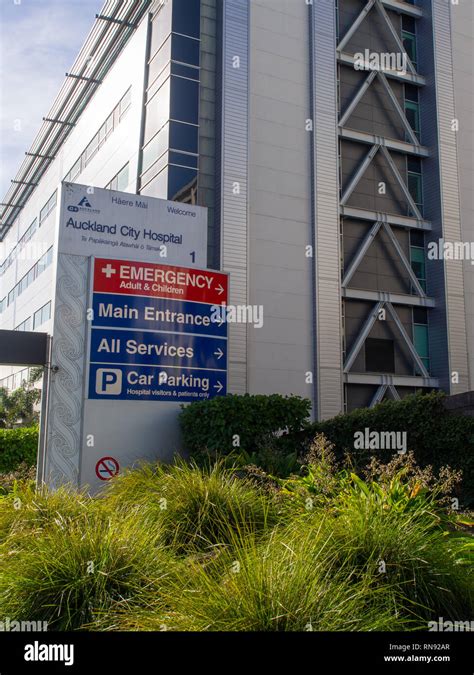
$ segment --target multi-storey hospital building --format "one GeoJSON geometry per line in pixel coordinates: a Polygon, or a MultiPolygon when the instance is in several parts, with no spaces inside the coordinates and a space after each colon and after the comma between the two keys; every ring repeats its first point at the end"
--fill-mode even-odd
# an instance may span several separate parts
{"type": "MultiPolygon", "coordinates": [[[[263,326],[237,322],[230,326],[229,392],[298,394],[312,399],[315,417],[322,418],[420,390],[441,389],[453,393],[474,389],[474,265],[473,155],[472,0],[106,0],[55,99],[0,206],[0,328],[51,332],[58,187],[63,180],[208,207],[208,266],[230,273],[230,303],[263,308],[263,326]]],[[[17,386],[24,374],[5,365],[1,370],[2,385],[17,386]]]]}

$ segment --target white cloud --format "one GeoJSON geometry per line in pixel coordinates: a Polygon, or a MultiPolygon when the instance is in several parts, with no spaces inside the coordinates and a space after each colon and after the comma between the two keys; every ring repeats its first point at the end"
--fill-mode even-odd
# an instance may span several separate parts
{"type": "Polygon", "coordinates": [[[21,0],[18,5],[12,0],[2,0],[1,12],[2,28],[0,45],[0,139],[2,147],[0,167],[0,188],[1,196],[5,195],[24,158],[24,154],[29,148],[63,82],[65,73],[69,70],[94,21],[95,14],[99,12],[103,4],[103,0],[21,0]]]}

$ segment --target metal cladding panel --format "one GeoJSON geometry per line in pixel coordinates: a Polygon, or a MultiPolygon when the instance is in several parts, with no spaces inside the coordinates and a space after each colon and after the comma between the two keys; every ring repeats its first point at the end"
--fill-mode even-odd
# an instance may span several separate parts
{"type": "MultiPolygon", "coordinates": [[[[420,90],[420,106],[421,142],[429,148],[430,156],[423,161],[423,190],[425,195],[431,195],[424,203],[424,217],[431,222],[431,230],[426,236],[426,242],[435,241],[443,237],[443,228],[441,208],[441,194],[439,162],[438,113],[437,109],[431,0],[424,0],[422,8],[424,18],[417,26],[418,36],[424,47],[420,54],[418,68],[426,76],[426,86],[420,90]]],[[[444,262],[427,258],[426,264],[427,276],[427,294],[434,298],[436,305],[429,313],[429,346],[431,374],[438,379],[442,388],[448,392],[450,388],[450,369],[448,355],[448,342],[446,298],[446,284],[444,262]]]]}
{"type": "MultiPolygon", "coordinates": [[[[221,268],[230,274],[230,304],[246,305],[248,294],[247,282],[248,198],[248,141],[249,127],[248,118],[249,72],[248,56],[249,44],[249,0],[223,0],[222,11],[222,47],[221,116],[222,122],[220,134],[221,155],[219,163],[221,172],[220,181],[221,268]]],[[[231,393],[241,394],[247,392],[247,328],[245,324],[229,324],[229,361],[228,388],[231,393]]]]}
{"type": "Polygon", "coordinates": [[[316,327],[315,343],[316,395],[316,414],[319,419],[330,418],[342,412],[343,407],[340,267],[339,236],[339,205],[337,114],[337,99],[336,84],[337,80],[335,47],[336,43],[335,9],[334,3],[327,0],[316,0],[311,11],[312,21],[312,80],[313,102],[312,117],[314,126],[313,145],[314,240],[316,327]]]}
{"type": "MultiPolygon", "coordinates": [[[[474,72],[473,68],[474,34],[474,7],[472,2],[463,2],[452,7],[451,18],[456,116],[459,120],[459,130],[456,136],[457,140],[459,168],[462,241],[467,242],[474,242],[474,197],[472,187],[474,183],[474,128],[472,122],[474,118],[474,72]]],[[[464,260],[464,286],[466,310],[466,322],[468,349],[470,368],[470,390],[474,389],[474,267],[470,260],[464,260]]]]}
{"type": "MultiPolygon", "coordinates": [[[[454,95],[450,5],[443,0],[432,0],[435,73],[438,108],[439,132],[439,157],[441,192],[441,206],[444,238],[448,241],[460,241],[462,237],[460,222],[460,206],[458,160],[455,134],[451,129],[452,120],[456,118],[454,95]]],[[[447,309],[450,370],[459,374],[459,383],[451,383],[451,393],[460,393],[469,389],[465,304],[464,299],[464,284],[461,261],[445,260],[446,298],[447,309]]]]}
{"type": "Polygon", "coordinates": [[[47,333],[27,331],[0,330],[0,364],[13,365],[25,365],[44,366],[47,361],[47,343],[48,337],[47,333]]]}

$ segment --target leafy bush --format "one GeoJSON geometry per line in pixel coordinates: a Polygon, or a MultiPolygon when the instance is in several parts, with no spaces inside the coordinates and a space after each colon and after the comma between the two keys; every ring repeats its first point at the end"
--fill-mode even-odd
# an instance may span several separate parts
{"type": "Polygon", "coordinates": [[[34,465],[36,461],[38,442],[38,427],[33,427],[29,428],[5,429],[0,429],[0,473],[7,473],[15,470],[23,461],[29,466],[34,465]]]}
{"type": "Polygon", "coordinates": [[[183,407],[180,416],[180,421],[185,447],[194,457],[208,453],[211,457],[227,455],[237,450],[249,453],[278,445],[277,438],[279,432],[285,430],[291,435],[303,429],[307,423],[311,405],[310,401],[297,396],[265,395],[247,395],[230,395],[194,403],[183,407]]]}
{"type": "Polygon", "coordinates": [[[412,614],[428,620],[434,616],[444,616],[452,619],[471,615],[474,607],[472,564],[470,570],[461,566],[464,548],[468,538],[457,535],[449,536],[445,528],[446,518],[440,517],[433,496],[420,486],[419,492],[406,487],[400,474],[384,486],[376,483],[366,483],[353,474],[351,483],[340,493],[335,503],[337,516],[331,526],[333,537],[339,557],[339,564],[356,576],[377,572],[382,585],[389,583],[396,586],[403,599],[398,609],[408,615],[412,614]]]}
{"type": "MultiPolygon", "coordinates": [[[[314,424],[300,435],[302,441],[310,442],[315,434],[323,433],[334,446],[338,460],[349,452],[356,470],[362,470],[372,458],[373,450],[354,450],[354,434],[368,428],[372,431],[407,431],[408,450],[413,451],[417,464],[423,467],[431,464],[436,471],[444,465],[463,472],[463,489],[466,500],[474,498],[474,418],[448,413],[443,404],[445,395],[437,391],[426,395],[420,394],[409,396],[400,401],[386,401],[370,409],[363,408],[314,424]]],[[[377,455],[381,461],[386,462],[390,460],[393,454],[392,450],[377,450],[377,455]]]]}

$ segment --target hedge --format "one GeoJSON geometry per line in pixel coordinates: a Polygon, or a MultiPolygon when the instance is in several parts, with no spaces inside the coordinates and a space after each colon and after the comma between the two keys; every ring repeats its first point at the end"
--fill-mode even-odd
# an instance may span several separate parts
{"type": "Polygon", "coordinates": [[[38,427],[27,427],[29,428],[6,429],[0,429],[0,473],[6,473],[14,470],[23,462],[29,466],[33,466],[36,463],[38,443],[38,427]]]}
{"type": "Polygon", "coordinates": [[[372,431],[407,431],[407,449],[413,451],[417,462],[420,466],[432,465],[436,470],[445,464],[463,471],[463,489],[472,498],[474,494],[474,418],[450,413],[444,407],[445,394],[441,392],[433,392],[428,394],[409,395],[400,401],[386,401],[370,409],[363,408],[320,422],[312,424],[304,433],[306,443],[317,433],[323,433],[334,444],[337,455],[341,457],[348,451],[357,469],[365,466],[375,454],[382,461],[388,461],[393,455],[393,450],[354,450],[354,433],[368,428],[372,431]]]}
{"type": "Polygon", "coordinates": [[[274,444],[276,433],[285,428],[291,435],[303,429],[309,416],[311,404],[309,400],[297,396],[267,395],[247,395],[231,395],[198,402],[182,407],[180,422],[183,435],[185,449],[193,455],[205,452],[213,454],[226,455],[237,450],[251,452],[274,444]]]}
{"type": "Polygon", "coordinates": [[[234,433],[240,436],[240,449],[247,451],[259,451],[272,441],[273,434],[279,429],[288,427],[290,434],[280,440],[280,448],[294,448],[302,455],[312,438],[318,433],[323,433],[335,446],[336,455],[341,459],[348,452],[357,470],[365,467],[374,455],[384,462],[393,457],[393,450],[354,450],[354,433],[368,428],[372,431],[407,431],[407,449],[413,451],[417,462],[420,466],[432,465],[437,470],[444,464],[463,471],[463,491],[471,500],[474,496],[474,418],[450,413],[444,408],[445,393],[433,392],[429,394],[410,395],[400,401],[386,401],[370,409],[363,408],[320,422],[308,424],[310,401],[299,397],[234,395],[191,404],[181,411],[181,423],[186,447],[193,455],[204,450],[224,456],[237,449],[233,443],[234,433]]]}

